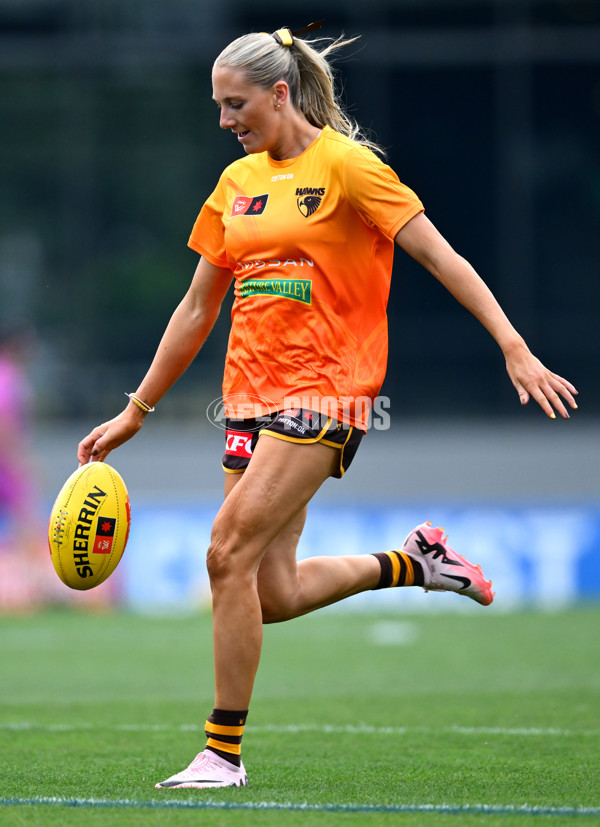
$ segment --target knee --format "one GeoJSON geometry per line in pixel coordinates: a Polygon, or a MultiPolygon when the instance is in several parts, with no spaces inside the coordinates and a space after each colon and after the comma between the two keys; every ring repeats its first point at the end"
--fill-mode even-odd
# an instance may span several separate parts
{"type": "Polygon", "coordinates": [[[207,570],[211,583],[225,578],[231,570],[232,566],[232,555],[230,549],[223,543],[213,537],[207,551],[206,562],[207,570]]]}
{"type": "Polygon", "coordinates": [[[263,625],[267,625],[282,622],[288,619],[284,611],[282,611],[280,606],[273,605],[269,606],[266,605],[261,602],[262,620],[263,625]]]}
{"type": "Polygon", "coordinates": [[[285,619],[281,614],[280,607],[274,602],[268,602],[261,597],[260,601],[262,616],[262,623],[266,625],[279,622],[285,619]]]}
{"type": "Polygon", "coordinates": [[[280,591],[268,590],[259,587],[259,597],[262,615],[262,623],[266,625],[285,621],[295,616],[293,605],[293,595],[289,594],[285,594],[280,591]]]}
{"type": "Polygon", "coordinates": [[[224,580],[234,576],[238,579],[254,573],[256,566],[254,561],[255,551],[253,547],[253,543],[249,541],[251,534],[233,524],[225,526],[222,521],[215,521],[212,531],[206,559],[207,570],[211,583],[224,580]]]}

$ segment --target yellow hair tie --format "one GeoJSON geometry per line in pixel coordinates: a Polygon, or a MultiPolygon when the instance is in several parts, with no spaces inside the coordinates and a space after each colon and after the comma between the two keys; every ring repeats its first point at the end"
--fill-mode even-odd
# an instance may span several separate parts
{"type": "Polygon", "coordinates": [[[272,35],[275,39],[280,45],[289,47],[293,45],[294,39],[291,30],[288,28],[282,28],[273,33],[272,35]]]}
{"type": "Polygon", "coordinates": [[[289,27],[285,27],[278,30],[271,35],[280,45],[290,47],[294,44],[294,37],[315,31],[321,28],[324,22],[324,19],[311,23],[303,28],[291,31],[289,27]]]}

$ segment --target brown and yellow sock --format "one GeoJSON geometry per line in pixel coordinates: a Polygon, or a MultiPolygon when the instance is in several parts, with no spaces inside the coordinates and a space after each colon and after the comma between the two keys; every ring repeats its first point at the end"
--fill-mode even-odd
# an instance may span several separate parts
{"type": "Polygon", "coordinates": [[[241,711],[222,710],[215,708],[207,720],[205,727],[205,733],[208,740],[205,748],[212,751],[235,766],[241,766],[241,743],[247,716],[249,710],[241,711]]]}
{"type": "Polygon", "coordinates": [[[392,587],[403,586],[423,586],[424,581],[422,568],[419,562],[413,559],[404,552],[394,550],[389,552],[375,553],[372,555],[378,559],[381,567],[381,576],[378,584],[374,590],[392,587]]]}

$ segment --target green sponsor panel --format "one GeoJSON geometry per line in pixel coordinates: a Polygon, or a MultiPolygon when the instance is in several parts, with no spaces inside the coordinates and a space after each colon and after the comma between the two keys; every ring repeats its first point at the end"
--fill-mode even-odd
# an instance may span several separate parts
{"type": "Polygon", "coordinates": [[[246,298],[250,296],[259,295],[280,296],[310,305],[312,302],[312,280],[308,279],[250,279],[242,283],[240,287],[240,298],[246,298]]]}

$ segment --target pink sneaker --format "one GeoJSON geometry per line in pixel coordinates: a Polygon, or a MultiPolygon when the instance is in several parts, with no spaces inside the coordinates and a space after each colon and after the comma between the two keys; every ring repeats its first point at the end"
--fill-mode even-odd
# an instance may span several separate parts
{"type": "Polygon", "coordinates": [[[227,787],[233,786],[240,787],[247,785],[247,776],[243,764],[239,768],[219,756],[210,750],[198,754],[186,769],[155,785],[155,788],[197,788],[201,789],[227,787]]]}
{"type": "Polygon", "coordinates": [[[473,565],[446,544],[447,537],[443,537],[443,528],[431,528],[431,522],[427,521],[411,531],[403,544],[402,551],[420,563],[423,569],[425,591],[434,590],[456,592],[467,596],[485,606],[491,604],[494,598],[491,581],[485,581],[480,565],[473,565]]]}

